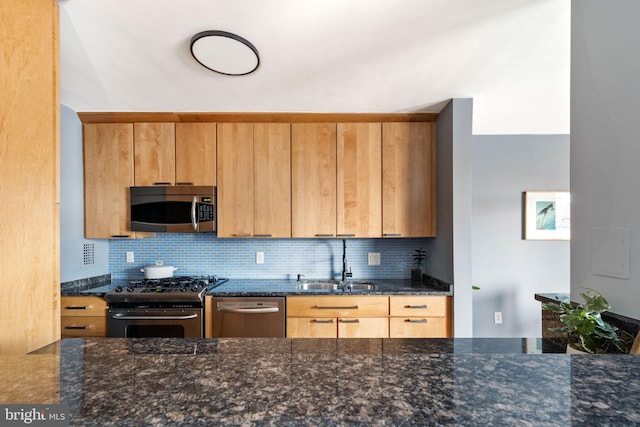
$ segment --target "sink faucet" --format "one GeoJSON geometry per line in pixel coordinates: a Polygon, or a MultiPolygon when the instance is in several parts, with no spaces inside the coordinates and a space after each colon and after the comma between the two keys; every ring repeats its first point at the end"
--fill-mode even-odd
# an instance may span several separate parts
{"type": "Polygon", "coordinates": [[[342,239],[343,246],[342,267],[342,273],[341,280],[344,284],[347,278],[351,278],[352,276],[351,268],[349,267],[348,271],[347,272],[347,267],[346,246],[346,239],[342,239]]]}

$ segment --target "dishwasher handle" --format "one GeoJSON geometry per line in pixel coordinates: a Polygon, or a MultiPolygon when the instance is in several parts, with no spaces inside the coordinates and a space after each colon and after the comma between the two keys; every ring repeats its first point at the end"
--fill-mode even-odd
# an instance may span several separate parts
{"type": "Polygon", "coordinates": [[[245,308],[223,307],[218,307],[217,310],[218,312],[233,313],[253,314],[268,313],[275,313],[279,312],[279,307],[272,307],[250,308],[245,308]]]}

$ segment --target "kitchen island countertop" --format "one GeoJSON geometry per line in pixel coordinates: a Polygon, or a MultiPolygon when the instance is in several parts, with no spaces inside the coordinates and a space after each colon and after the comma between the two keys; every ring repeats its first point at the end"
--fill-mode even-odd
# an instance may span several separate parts
{"type": "Polygon", "coordinates": [[[323,425],[446,425],[473,426],[499,425],[520,426],[610,425],[639,425],[640,415],[637,398],[640,394],[640,357],[631,355],[573,355],[540,353],[540,339],[147,339],[66,339],[25,356],[4,356],[0,371],[0,403],[68,404],[72,426],[100,426],[323,425]]]}

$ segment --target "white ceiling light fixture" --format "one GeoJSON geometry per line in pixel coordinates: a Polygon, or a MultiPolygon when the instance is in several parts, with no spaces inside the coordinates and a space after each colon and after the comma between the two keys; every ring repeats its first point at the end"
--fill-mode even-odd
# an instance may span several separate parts
{"type": "Polygon", "coordinates": [[[198,63],[210,70],[223,75],[238,76],[247,75],[252,73],[260,66],[260,59],[258,51],[252,43],[238,35],[224,31],[214,30],[199,32],[193,36],[190,43],[190,47],[191,53],[198,63]]]}

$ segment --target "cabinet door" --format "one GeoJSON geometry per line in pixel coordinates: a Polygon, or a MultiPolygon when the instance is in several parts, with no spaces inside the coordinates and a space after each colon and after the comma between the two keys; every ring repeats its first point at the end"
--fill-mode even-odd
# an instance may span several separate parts
{"type": "Polygon", "coordinates": [[[449,324],[446,317],[392,317],[389,319],[390,331],[390,338],[446,338],[451,337],[449,324]]]}
{"type": "Polygon", "coordinates": [[[83,124],[84,173],[85,238],[133,237],[134,233],[130,231],[129,208],[129,187],[134,184],[133,133],[133,124],[121,123],[115,124],[83,124]]]}
{"type": "Polygon", "coordinates": [[[337,129],[337,237],[382,237],[382,194],[381,123],[338,123],[337,129]]]}
{"type": "Polygon", "coordinates": [[[385,123],[381,126],[383,130],[382,153],[383,162],[382,171],[383,224],[382,229],[383,237],[432,237],[436,234],[435,151],[435,125],[431,123],[385,123]]]}
{"type": "Polygon", "coordinates": [[[418,316],[441,317],[447,316],[450,310],[450,305],[451,297],[443,296],[390,296],[390,316],[418,316]]]}
{"type": "Polygon", "coordinates": [[[162,185],[175,185],[175,123],[134,123],[135,176],[135,186],[162,185]]]}
{"type": "Polygon", "coordinates": [[[291,236],[291,151],[290,124],[267,124],[257,123],[253,125],[254,149],[254,201],[255,205],[254,226],[254,237],[275,237],[282,238],[291,236]]]}
{"type": "Polygon", "coordinates": [[[61,319],[61,335],[63,338],[68,337],[107,337],[107,317],[105,316],[100,317],[78,316],[63,316],[61,319]]]}
{"type": "Polygon", "coordinates": [[[338,318],[338,338],[385,338],[389,337],[389,319],[385,317],[383,318],[359,318],[338,318]]]}
{"type": "Polygon", "coordinates": [[[175,134],[175,181],[176,185],[216,185],[216,123],[176,123],[175,134]]]}
{"type": "Polygon", "coordinates": [[[303,317],[301,318],[287,318],[287,323],[286,327],[287,333],[287,338],[337,338],[337,333],[336,318],[311,318],[303,317]]]}
{"type": "Polygon", "coordinates": [[[287,298],[287,315],[301,317],[375,317],[388,316],[389,312],[389,298],[386,296],[345,296],[341,295],[331,296],[295,296],[287,298]]]}
{"type": "Polygon", "coordinates": [[[218,237],[252,237],[254,232],[254,198],[253,155],[253,125],[240,123],[219,123],[217,127],[217,141],[218,149],[217,162],[218,184],[217,198],[218,202],[218,237]]]}
{"type": "Polygon", "coordinates": [[[328,123],[316,123],[312,124],[294,123],[292,129],[292,237],[334,237],[336,233],[336,124],[328,123]]]}
{"type": "Polygon", "coordinates": [[[106,317],[108,306],[106,301],[104,298],[96,296],[66,296],[61,298],[61,316],[78,316],[97,317],[99,316],[106,317]]]}

